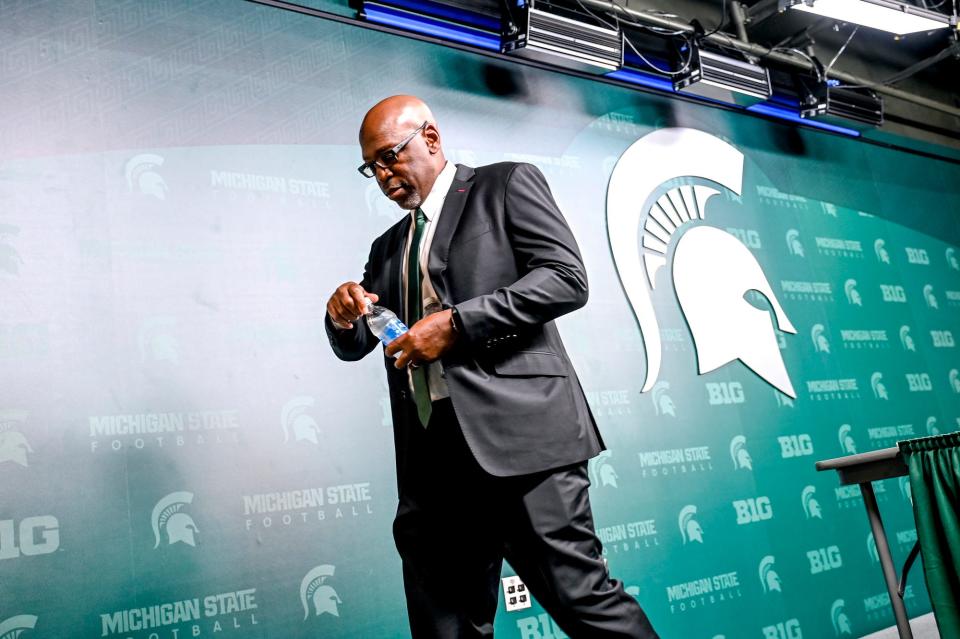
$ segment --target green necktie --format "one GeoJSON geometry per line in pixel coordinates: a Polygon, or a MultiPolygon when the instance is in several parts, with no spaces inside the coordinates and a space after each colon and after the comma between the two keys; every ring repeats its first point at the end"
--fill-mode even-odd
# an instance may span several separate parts
{"type": "MultiPolygon", "coordinates": [[[[422,316],[420,257],[420,246],[427,219],[422,210],[417,207],[414,232],[409,252],[407,275],[407,323],[411,328],[422,316]]],[[[414,396],[419,418],[422,424],[426,428],[429,422],[432,408],[426,367],[417,367],[411,369],[414,396]]]]}

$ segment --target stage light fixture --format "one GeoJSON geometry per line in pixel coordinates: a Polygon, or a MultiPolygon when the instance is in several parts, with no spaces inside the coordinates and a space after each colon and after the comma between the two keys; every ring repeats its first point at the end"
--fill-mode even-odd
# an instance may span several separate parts
{"type": "Polygon", "coordinates": [[[935,30],[948,27],[950,23],[948,16],[926,9],[893,0],[779,0],[781,10],[791,9],[805,12],[849,23],[886,31],[898,35],[935,30]]]}
{"type": "Polygon", "coordinates": [[[796,77],[800,116],[805,119],[814,119],[839,125],[854,126],[856,122],[866,126],[862,128],[882,126],[884,119],[883,100],[879,95],[867,89],[838,86],[835,81],[823,81],[808,76],[798,75],[796,77]]]}
{"type": "Polygon", "coordinates": [[[675,76],[673,84],[676,91],[694,95],[716,101],[743,106],[767,99],[771,94],[770,78],[767,69],[760,65],[744,59],[740,59],[705,48],[695,43],[691,43],[690,57],[685,70],[680,74],[675,76]]]}
{"type": "Polygon", "coordinates": [[[516,0],[507,4],[503,14],[501,48],[502,53],[535,60],[590,73],[603,74],[619,69],[623,63],[623,36],[620,29],[601,23],[592,15],[578,8],[548,0],[516,0]]]}

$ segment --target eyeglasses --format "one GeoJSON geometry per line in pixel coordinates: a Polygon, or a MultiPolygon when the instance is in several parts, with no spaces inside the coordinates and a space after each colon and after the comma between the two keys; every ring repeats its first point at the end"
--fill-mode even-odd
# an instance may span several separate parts
{"type": "Polygon", "coordinates": [[[419,127],[412,132],[402,141],[390,149],[385,151],[379,155],[378,159],[366,163],[358,167],[358,171],[366,178],[372,178],[376,175],[375,166],[385,170],[397,161],[399,152],[429,123],[425,120],[419,127]]]}

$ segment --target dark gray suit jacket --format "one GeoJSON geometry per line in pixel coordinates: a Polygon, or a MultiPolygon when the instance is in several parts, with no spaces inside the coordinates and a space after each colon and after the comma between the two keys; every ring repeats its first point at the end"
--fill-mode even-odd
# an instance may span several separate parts
{"type": "MultiPolygon", "coordinates": [[[[584,461],[604,449],[593,417],[553,320],[586,304],[588,295],[587,278],[575,239],[560,212],[540,171],[530,164],[502,163],[476,168],[458,165],[455,178],[445,200],[429,255],[429,276],[445,308],[456,306],[464,329],[455,347],[442,358],[451,400],[467,443],[478,463],[496,477],[526,474],[584,461]]],[[[402,255],[410,224],[409,214],[373,242],[361,285],[380,296],[379,303],[403,317],[402,255]]],[[[406,372],[395,369],[391,358],[385,358],[392,404],[399,475],[404,471],[406,428],[421,428],[411,401],[406,372]]],[[[346,332],[333,327],[328,315],[325,326],[335,354],[342,360],[359,360],[379,343],[362,321],[346,332]]]]}

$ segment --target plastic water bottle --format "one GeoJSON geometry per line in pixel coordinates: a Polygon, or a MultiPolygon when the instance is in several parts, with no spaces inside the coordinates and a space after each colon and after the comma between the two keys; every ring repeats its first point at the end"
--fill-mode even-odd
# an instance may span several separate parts
{"type": "MultiPolygon", "coordinates": [[[[367,324],[370,329],[380,340],[385,346],[389,344],[408,330],[407,326],[390,310],[384,307],[373,304],[369,298],[365,298],[366,305],[365,316],[367,324]]],[[[399,352],[393,356],[397,357],[401,354],[399,352]]]]}

